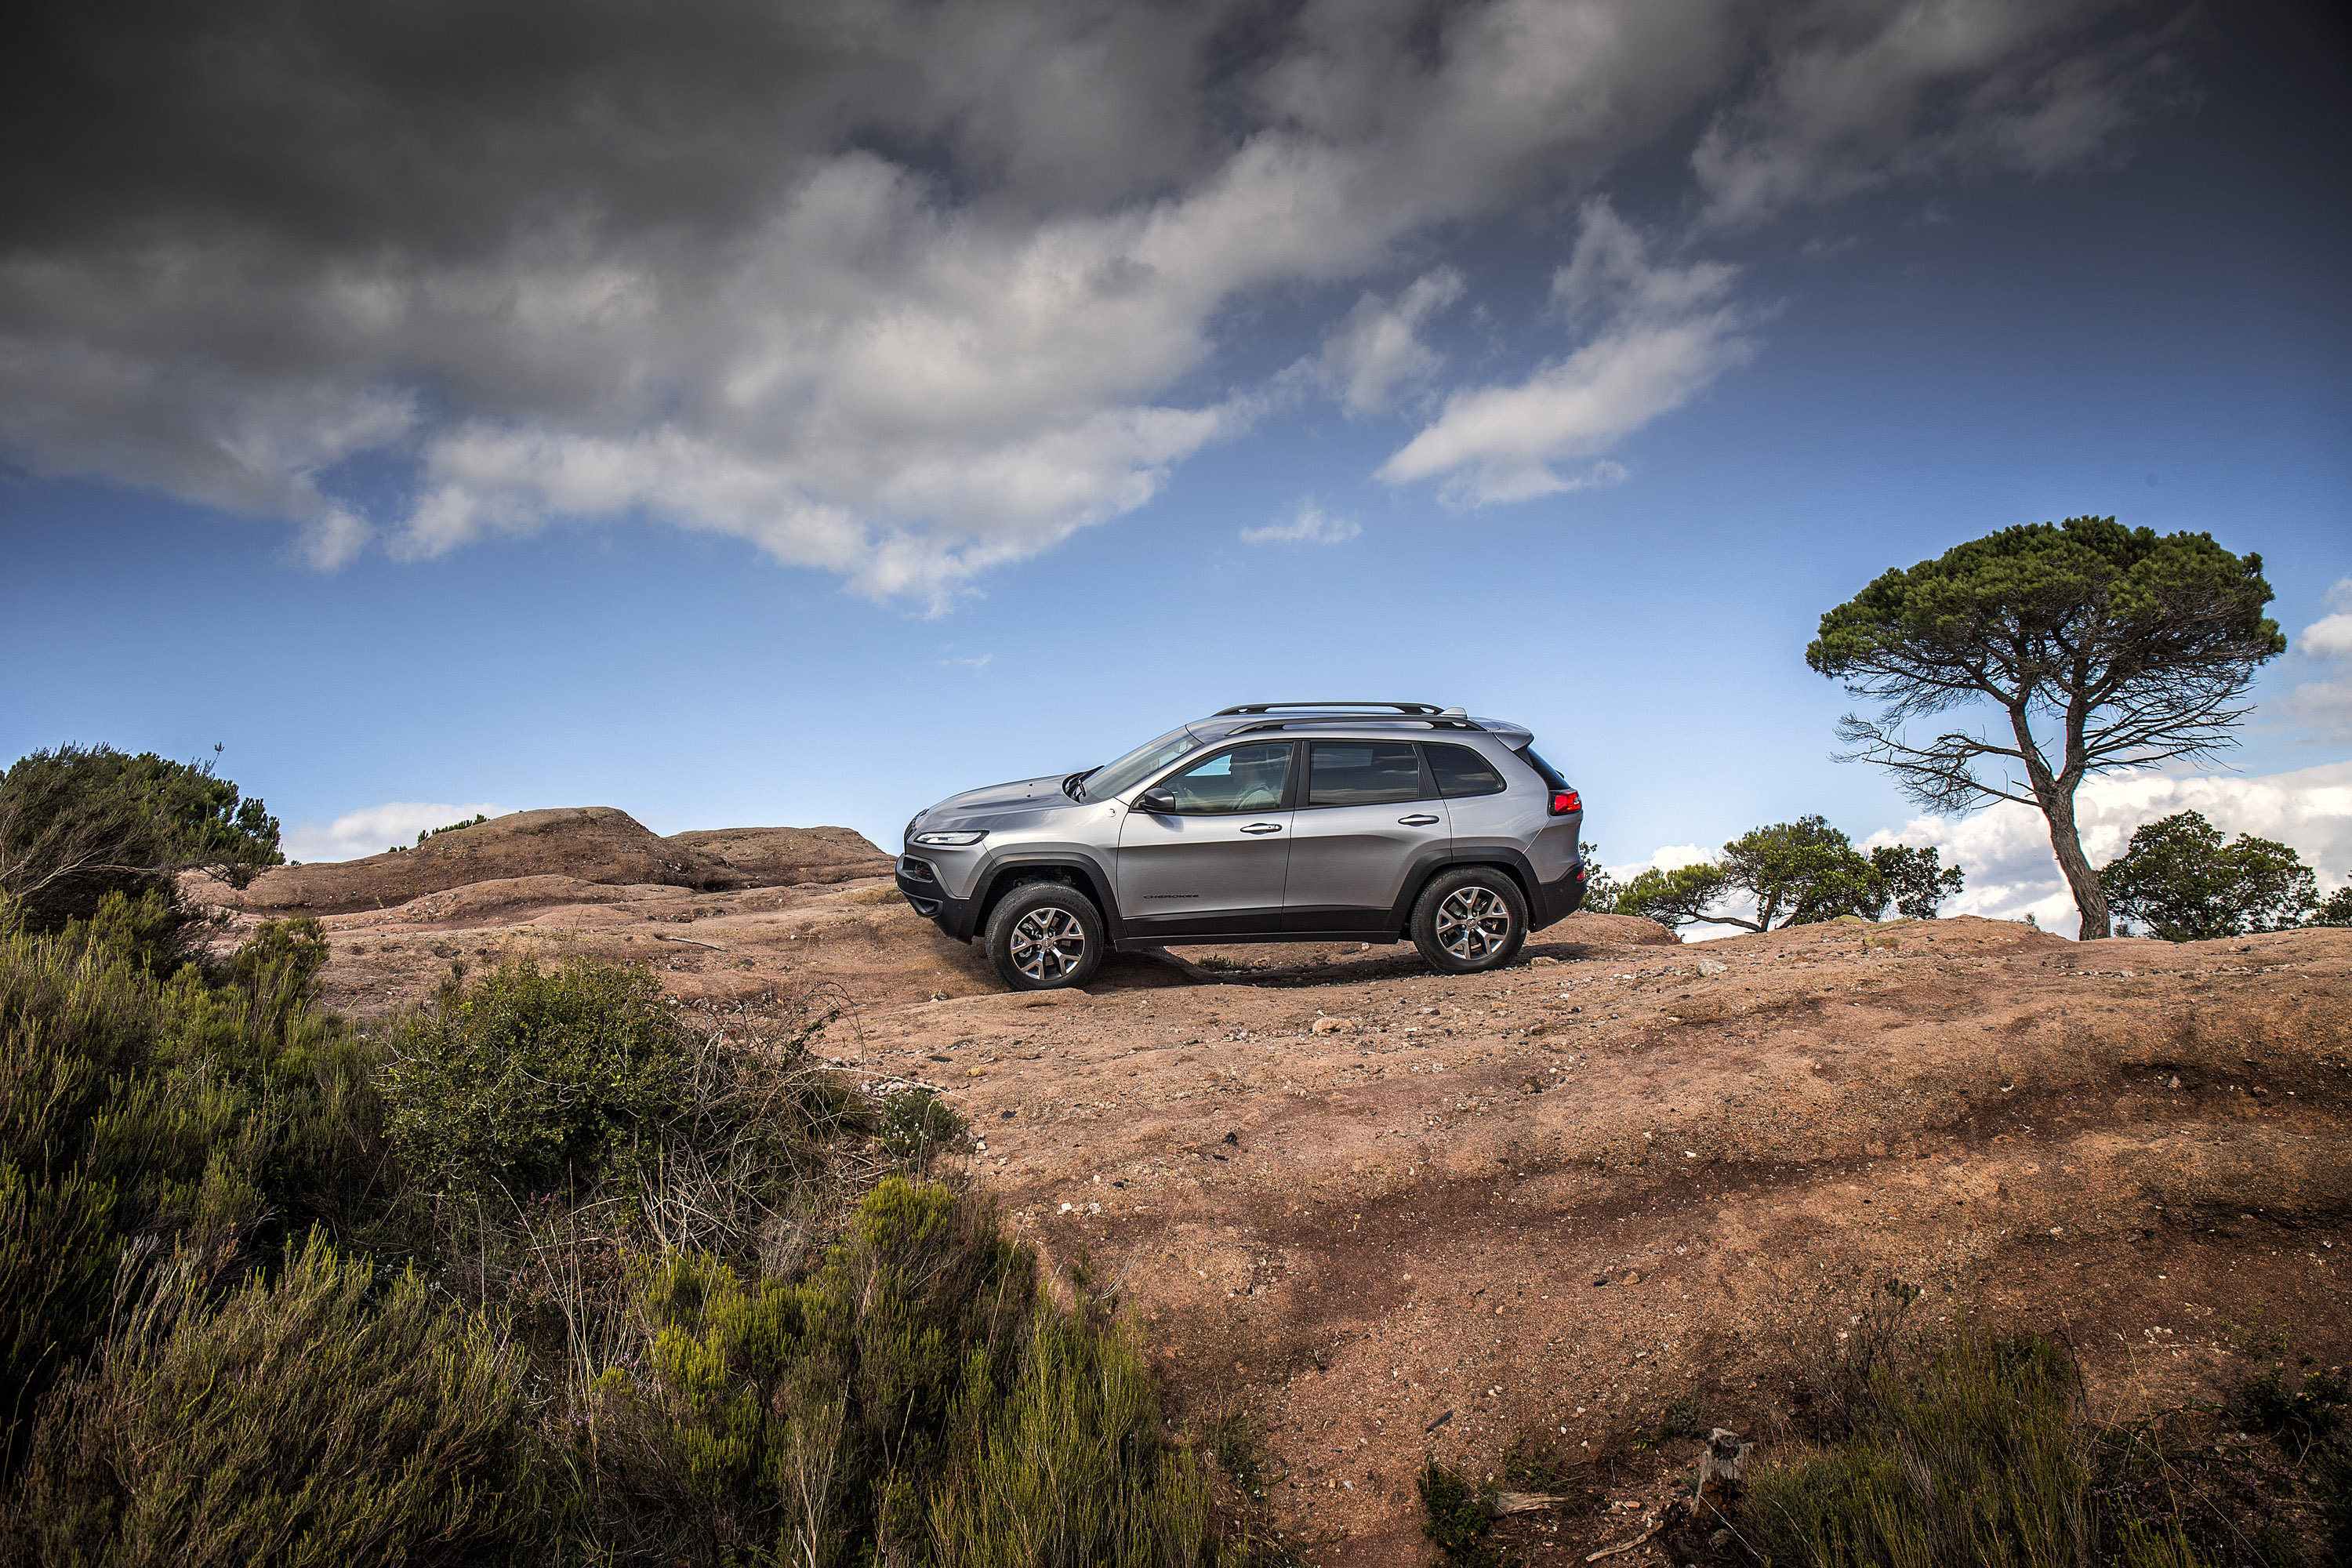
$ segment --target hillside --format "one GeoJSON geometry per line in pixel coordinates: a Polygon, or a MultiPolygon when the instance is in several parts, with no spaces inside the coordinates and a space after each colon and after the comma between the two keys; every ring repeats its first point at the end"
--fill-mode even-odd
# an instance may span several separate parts
{"type": "MultiPolygon", "coordinates": [[[[823,985],[845,1005],[825,1048],[867,1089],[925,1082],[954,1097],[980,1142],[961,1165],[1053,1258],[1087,1257],[1126,1292],[1185,1410],[1254,1412],[1269,1457],[1276,1517],[1331,1563],[1420,1561],[1412,1476],[1426,1453],[1485,1474],[1512,1445],[1545,1439],[1612,1497],[1650,1498],[1689,1454],[1633,1447],[1685,1398],[1711,1423],[1769,1430],[1795,1362],[1818,1353],[1889,1278],[1926,1287],[1921,1312],[2029,1322],[2069,1334],[2100,1409],[2121,1412],[2221,1393],[2257,1319],[2326,1364],[2352,1359],[2352,931],[2312,931],[2179,946],[2147,940],[2074,943],[2002,921],[1843,922],[1685,947],[1647,921],[1579,915],[1538,935],[1517,967],[1471,980],[1433,975],[1404,948],[1185,950],[1186,963],[1120,957],[1086,994],[1010,995],[876,879],[710,890],[551,873],[530,888],[450,887],[401,906],[332,915],[331,999],[366,1012],[422,997],[452,959],[569,951],[652,962],[669,991],[727,1030],[752,1029],[780,996],[823,985]]],[[[1529,1563],[1570,1562],[1610,1533],[1605,1514],[1522,1538],[1529,1563]]]]}
{"type": "MultiPolygon", "coordinates": [[[[641,885],[709,890],[837,881],[887,873],[891,859],[850,829],[771,827],[691,831],[662,838],[615,807],[577,807],[520,812],[430,837],[414,847],[352,861],[273,868],[239,890],[202,877],[190,879],[190,893],[204,901],[250,911],[336,914],[398,906],[425,895],[486,884],[552,878],[599,887],[641,885]]],[[[562,890],[551,882],[514,889],[503,907],[547,901],[562,890]]]]}

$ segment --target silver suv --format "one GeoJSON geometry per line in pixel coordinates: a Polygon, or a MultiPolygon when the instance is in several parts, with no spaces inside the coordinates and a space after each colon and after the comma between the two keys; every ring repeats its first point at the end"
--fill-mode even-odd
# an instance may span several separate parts
{"type": "Polygon", "coordinates": [[[982,940],[995,973],[1016,991],[1082,985],[1095,974],[1108,946],[1130,951],[1182,943],[1349,940],[1391,944],[1408,933],[1433,968],[1464,974],[1509,963],[1528,934],[1575,911],[1585,896],[1580,796],[1535,752],[1527,729],[1423,703],[1326,702],[1244,704],[1182,726],[1101,767],[969,791],[918,814],[908,826],[896,883],[913,908],[956,941],[982,940]]]}

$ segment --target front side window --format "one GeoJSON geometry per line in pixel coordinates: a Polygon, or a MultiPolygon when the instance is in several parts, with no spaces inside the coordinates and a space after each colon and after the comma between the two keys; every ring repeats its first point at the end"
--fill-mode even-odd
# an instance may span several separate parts
{"type": "Polygon", "coordinates": [[[1278,808],[1284,801],[1293,747],[1288,742],[1245,745],[1220,753],[1163,781],[1161,786],[1174,797],[1177,812],[1188,814],[1219,814],[1269,811],[1278,808]]]}
{"type": "Polygon", "coordinates": [[[1414,746],[1408,742],[1318,742],[1309,744],[1308,806],[1367,805],[1408,802],[1423,797],[1420,765],[1414,746]]]}
{"type": "Polygon", "coordinates": [[[1461,745],[1434,743],[1426,745],[1427,757],[1441,795],[1451,799],[1503,793],[1507,784],[1493,763],[1474,749],[1461,745]]]}

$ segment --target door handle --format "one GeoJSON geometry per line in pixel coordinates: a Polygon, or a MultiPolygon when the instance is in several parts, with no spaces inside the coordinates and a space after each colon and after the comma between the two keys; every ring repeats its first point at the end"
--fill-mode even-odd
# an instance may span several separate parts
{"type": "Polygon", "coordinates": [[[1417,826],[1433,825],[1441,820],[1437,816],[1426,814],[1416,814],[1399,818],[1400,825],[1417,826]]]}
{"type": "Polygon", "coordinates": [[[1243,827],[1240,831],[1246,834],[1258,835],[1282,832],[1281,825],[1270,823],[1256,823],[1243,827]]]}

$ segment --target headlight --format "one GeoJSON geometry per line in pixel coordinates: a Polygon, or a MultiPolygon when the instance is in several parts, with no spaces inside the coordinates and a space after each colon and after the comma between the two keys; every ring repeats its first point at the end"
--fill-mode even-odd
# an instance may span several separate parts
{"type": "Polygon", "coordinates": [[[965,830],[961,831],[927,832],[915,835],[911,842],[920,846],[937,847],[961,847],[975,845],[987,836],[984,830],[965,830]]]}

